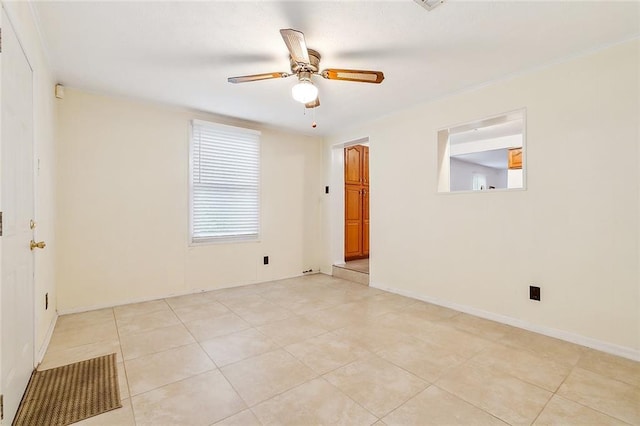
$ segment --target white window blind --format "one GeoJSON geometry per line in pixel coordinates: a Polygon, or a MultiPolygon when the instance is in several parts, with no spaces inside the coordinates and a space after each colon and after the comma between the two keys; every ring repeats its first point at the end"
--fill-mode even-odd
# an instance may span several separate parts
{"type": "Polygon", "coordinates": [[[191,152],[191,238],[193,243],[212,241],[237,240],[250,240],[258,238],[260,218],[260,132],[252,130],[197,120],[192,121],[191,152]]]}

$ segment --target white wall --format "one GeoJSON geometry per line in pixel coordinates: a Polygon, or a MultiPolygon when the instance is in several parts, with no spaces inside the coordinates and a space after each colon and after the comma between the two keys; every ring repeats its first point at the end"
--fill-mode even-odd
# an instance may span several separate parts
{"type": "Polygon", "coordinates": [[[53,325],[56,311],[56,294],[54,258],[57,249],[54,231],[55,171],[54,153],[55,143],[55,100],[53,93],[55,83],[44,51],[30,6],[27,2],[4,2],[2,5],[5,9],[30,64],[33,69],[34,143],[34,151],[39,168],[35,172],[35,219],[38,225],[35,232],[36,240],[44,240],[47,244],[46,249],[38,251],[34,257],[35,277],[34,299],[36,363],[46,347],[47,333],[53,325]],[[45,293],[49,293],[49,309],[45,310],[45,293]]]}
{"type": "Polygon", "coordinates": [[[321,139],[262,128],[262,135],[262,231],[261,241],[189,247],[188,224],[188,139],[190,120],[196,118],[238,125],[242,124],[229,119],[117,98],[97,95],[67,88],[65,99],[58,104],[58,211],[57,232],[59,245],[58,260],[58,304],[61,312],[65,312],[210,289],[233,286],[299,275],[305,270],[319,268],[319,230],[321,186],[321,139]],[[262,265],[263,255],[270,256],[270,266],[262,265]]]}
{"type": "MultiPolygon", "coordinates": [[[[326,141],[325,156],[328,160],[332,144],[368,136],[370,143],[371,209],[371,284],[479,313],[632,357],[640,358],[639,171],[638,153],[639,81],[640,43],[636,40],[461,94],[424,104],[335,134],[326,141]],[[489,191],[482,193],[437,194],[437,129],[521,108],[527,108],[527,189],[522,191],[489,191]],[[542,287],[542,301],[536,302],[528,300],[528,287],[532,282],[542,287]],[[482,243],[482,253],[476,250],[478,241],[482,243]]],[[[323,218],[328,234],[341,224],[328,218],[335,205],[326,202],[323,218]]],[[[332,167],[325,161],[326,181],[332,176],[332,167]]],[[[326,255],[322,270],[329,270],[331,257],[326,255]]]]}

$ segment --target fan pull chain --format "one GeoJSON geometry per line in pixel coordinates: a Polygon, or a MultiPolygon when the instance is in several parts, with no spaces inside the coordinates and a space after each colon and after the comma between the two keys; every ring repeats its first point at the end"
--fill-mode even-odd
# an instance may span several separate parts
{"type": "MultiPolygon", "coordinates": [[[[312,122],[311,127],[315,129],[317,127],[317,123],[315,120],[315,113],[316,107],[312,108],[311,107],[312,113],[312,122]]],[[[306,106],[303,109],[303,115],[306,116],[306,113],[308,109],[306,106]]]]}
{"type": "Polygon", "coordinates": [[[317,124],[315,120],[315,112],[316,108],[313,108],[312,115],[313,122],[312,123],[311,127],[315,129],[317,126],[317,124]]]}

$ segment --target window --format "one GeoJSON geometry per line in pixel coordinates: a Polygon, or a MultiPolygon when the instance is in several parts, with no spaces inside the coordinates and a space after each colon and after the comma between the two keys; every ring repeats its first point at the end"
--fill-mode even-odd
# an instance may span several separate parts
{"type": "Polygon", "coordinates": [[[487,182],[486,175],[475,173],[473,173],[472,178],[472,190],[483,190],[487,189],[487,182]]]}
{"type": "Polygon", "coordinates": [[[191,243],[197,243],[221,241],[256,240],[259,234],[260,212],[260,132],[252,130],[202,121],[193,119],[191,137],[190,197],[191,203],[191,243]]]}
{"type": "Polygon", "coordinates": [[[525,131],[525,109],[515,111],[442,129],[438,132],[439,192],[446,192],[524,189],[524,169],[523,162],[525,131]]]}

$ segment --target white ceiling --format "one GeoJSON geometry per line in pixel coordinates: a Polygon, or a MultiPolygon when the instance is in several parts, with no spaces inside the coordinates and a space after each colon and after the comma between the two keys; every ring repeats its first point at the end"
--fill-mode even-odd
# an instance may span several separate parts
{"type": "Polygon", "coordinates": [[[403,108],[635,37],[640,34],[640,3],[636,1],[463,1],[451,0],[429,12],[411,0],[390,1],[312,1],[106,2],[36,2],[35,7],[52,67],[59,82],[69,87],[160,102],[254,121],[312,134],[325,135],[355,123],[386,115],[403,108]],[[304,32],[308,46],[322,53],[321,67],[382,70],[386,78],[381,85],[314,79],[320,91],[321,106],[305,116],[303,107],[292,99],[290,93],[295,77],[233,85],[227,82],[227,77],[257,73],[289,71],[288,53],[279,33],[280,28],[293,28],[304,32]],[[314,118],[318,125],[315,130],[310,127],[314,118]]]}

